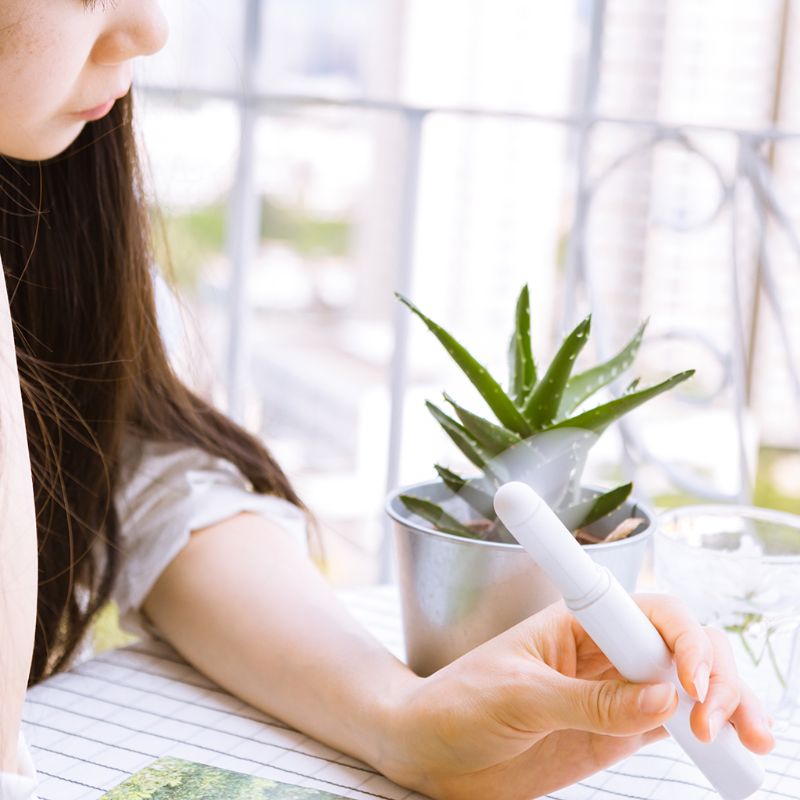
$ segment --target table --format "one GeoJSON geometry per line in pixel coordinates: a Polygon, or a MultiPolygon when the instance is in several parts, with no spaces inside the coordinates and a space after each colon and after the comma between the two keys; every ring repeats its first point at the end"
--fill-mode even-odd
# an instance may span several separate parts
{"type": "MultiPolygon", "coordinates": [[[[168,755],[289,783],[307,786],[362,800],[425,800],[420,795],[393,784],[366,765],[312,740],[228,694],[189,666],[173,648],[160,641],[148,640],[93,658],[30,689],[26,701],[23,726],[36,761],[40,779],[40,800],[93,800],[157,758],[168,755]]],[[[710,800],[716,797],[700,774],[670,739],[651,746],[612,768],[550,795],[551,800],[710,800]]],[[[353,615],[396,655],[403,656],[398,600],[395,587],[373,587],[339,594],[353,615]]],[[[778,746],[767,760],[768,780],[756,800],[800,799],[800,717],[778,732],[778,746]]]]}

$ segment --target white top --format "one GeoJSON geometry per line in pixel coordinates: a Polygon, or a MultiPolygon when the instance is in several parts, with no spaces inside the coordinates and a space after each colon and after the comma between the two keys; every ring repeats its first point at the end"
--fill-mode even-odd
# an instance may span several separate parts
{"type": "Polygon", "coordinates": [[[129,437],[123,448],[120,487],[115,499],[119,516],[122,559],[120,573],[112,595],[118,606],[123,627],[140,635],[153,635],[153,630],[140,613],[141,605],[163,570],[189,541],[191,532],[217,523],[242,512],[256,512],[274,522],[291,536],[300,548],[306,548],[306,514],[283,498],[255,493],[235,466],[226,460],[212,457],[202,450],[178,445],[151,442],[129,437]]]}
{"type": "Polygon", "coordinates": [[[38,779],[34,765],[23,735],[20,730],[18,741],[18,762],[20,773],[10,773],[0,772],[0,800],[35,800],[36,796],[35,792],[38,783],[38,779]]]}
{"type": "MultiPolygon", "coordinates": [[[[126,629],[144,636],[152,636],[153,630],[141,613],[141,605],[163,570],[189,541],[191,532],[222,521],[241,512],[258,513],[279,525],[304,549],[306,541],[306,514],[288,501],[273,496],[256,494],[235,466],[226,460],[211,457],[202,450],[169,444],[146,442],[130,436],[124,446],[119,487],[115,501],[120,520],[121,562],[118,580],[111,596],[119,606],[122,625],[126,629]]],[[[21,732],[19,750],[19,766],[23,774],[0,773],[0,800],[34,800],[37,781],[35,769],[21,732]]]]}

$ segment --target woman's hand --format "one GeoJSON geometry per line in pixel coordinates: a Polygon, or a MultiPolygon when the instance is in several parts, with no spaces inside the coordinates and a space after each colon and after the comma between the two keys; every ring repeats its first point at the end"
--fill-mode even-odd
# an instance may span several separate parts
{"type": "MultiPolygon", "coordinates": [[[[441,800],[526,800],[575,782],[665,735],[661,727],[676,705],[674,686],[636,686],[623,681],[566,609],[559,603],[530,618],[426,679],[416,676],[364,631],[343,609],[320,574],[279,528],[256,514],[242,514],[196,532],[154,585],[145,603],[145,612],[165,637],[199,670],[249,703],[314,738],[366,762],[399,783],[441,800]]],[[[699,737],[709,739],[709,728],[731,718],[746,746],[760,753],[771,749],[772,739],[758,703],[741,687],[723,634],[701,628],[678,602],[666,597],[639,597],[638,601],[676,655],[680,677],[688,693],[707,700],[695,708],[692,724],[699,737]]]]}
{"type": "MultiPolygon", "coordinates": [[[[398,743],[379,767],[392,779],[439,800],[529,800],[575,782],[635,752],[639,748],[666,735],[662,726],[677,708],[677,694],[670,684],[640,685],[625,682],[561,603],[547,608],[432,675],[415,683],[394,713],[398,743]]],[[[756,697],[739,682],[731,649],[720,631],[701,627],[679,601],[665,596],[645,595],[636,598],[675,655],[679,677],[686,692],[698,700],[691,717],[692,729],[702,741],[711,741],[724,723],[730,719],[745,746],[757,753],[767,753],[774,744],[767,719],[756,697]]]]}

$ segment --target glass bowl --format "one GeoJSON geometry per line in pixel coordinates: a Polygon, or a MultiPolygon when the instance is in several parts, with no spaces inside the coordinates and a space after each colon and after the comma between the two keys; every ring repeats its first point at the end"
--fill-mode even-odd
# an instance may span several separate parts
{"type": "Polygon", "coordinates": [[[683,507],[665,512],[659,516],[654,542],[654,568],[658,588],[682,598],[703,624],[710,624],[727,631],[742,678],[757,692],[770,712],[776,716],[790,716],[800,702],[800,516],[757,507],[708,505],[683,507]]]}

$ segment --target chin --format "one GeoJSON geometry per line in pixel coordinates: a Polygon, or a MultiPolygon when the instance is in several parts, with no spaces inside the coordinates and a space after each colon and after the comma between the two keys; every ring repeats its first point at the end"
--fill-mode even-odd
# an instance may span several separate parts
{"type": "Polygon", "coordinates": [[[45,161],[61,154],[76,140],[85,126],[86,122],[80,122],[64,128],[56,134],[40,137],[30,136],[27,141],[19,142],[8,147],[0,146],[0,153],[7,157],[22,161],[45,161]]]}

